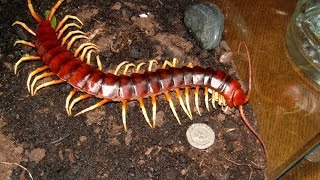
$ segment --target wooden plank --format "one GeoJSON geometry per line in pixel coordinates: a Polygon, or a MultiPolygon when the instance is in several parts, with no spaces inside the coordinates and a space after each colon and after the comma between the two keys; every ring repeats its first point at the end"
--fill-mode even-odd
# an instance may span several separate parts
{"type": "MultiPolygon", "coordinates": [[[[285,170],[290,164],[300,156],[316,142],[320,142],[319,138],[315,139],[320,133],[320,123],[319,119],[320,109],[320,88],[306,77],[297,67],[292,61],[287,49],[285,35],[287,26],[295,8],[296,2],[288,0],[253,1],[249,0],[240,0],[227,2],[222,0],[211,0],[223,10],[226,18],[225,23],[226,31],[224,36],[233,51],[236,51],[240,41],[246,42],[250,49],[253,61],[253,93],[250,100],[257,117],[262,136],[267,145],[269,157],[268,167],[271,177],[275,177],[285,170]]],[[[236,64],[243,79],[247,80],[247,62],[236,60],[236,64]]]]}

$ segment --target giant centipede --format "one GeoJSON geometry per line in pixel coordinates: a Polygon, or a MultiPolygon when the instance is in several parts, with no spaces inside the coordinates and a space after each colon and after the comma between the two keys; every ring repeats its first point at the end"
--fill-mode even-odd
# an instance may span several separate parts
{"type": "MultiPolygon", "coordinates": [[[[66,110],[70,116],[72,107],[78,102],[91,97],[95,97],[102,100],[76,114],[76,116],[88,111],[92,110],[106,103],[113,101],[118,101],[122,102],[122,119],[125,131],[127,130],[126,119],[126,107],[128,101],[135,100],[139,102],[140,107],[147,122],[150,127],[155,127],[156,111],[156,95],[164,94],[177,121],[181,124],[173,104],[170,92],[174,91],[185,113],[192,119],[191,109],[189,103],[189,92],[190,88],[194,88],[196,109],[200,115],[198,101],[199,89],[204,88],[205,104],[209,110],[208,97],[211,92],[212,96],[212,104],[215,108],[215,101],[225,110],[229,107],[238,106],[243,121],[250,130],[257,138],[262,146],[267,157],[266,147],[265,144],[260,136],[251,125],[244,114],[243,106],[248,102],[251,91],[251,61],[247,46],[242,43],[246,49],[249,65],[249,81],[247,94],[242,88],[240,83],[222,71],[215,70],[211,67],[205,68],[198,66],[191,66],[176,67],[176,58],[172,63],[166,60],[162,68],[152,71],[151,67],[154,62],[150,61],[148,70],[142,73],[138,71],[144,63],[139,64],[135,73],[126,76],[126,69],[122,75],[117,75],[118,69],[125,63],[121,63],[118,67],[115,73],[103,73],[101,63],[98,54],[96,57],[99,68],[95,68],[89,65],[91,55],[98,47],[92,43],[83,43],[74,53],[70,52],[71,47],[76,39],[87,38],[82,31],[72,31],[62,38],[64,32],[70,27],[81,27],[74,23],[65,24],[67,20],[72,19],[82,23],[76,16],[66,15],[56,28],[51,26],[51,21],[56,11],[64,0],[60,0],[53,6],[47,19],[42,19],[34,10],[31,0],[27,0],[29,10],[32,16],[38,23],[38,29],[34,31],[21,21],[14,22],[13,25],[20,25],[31,34],[35,37],[35,43],[22,40],[17,40],[15,44],[23,44],[35,48],[38,56],[26,56],[21,58],[15,65],[15,74],[20,63],[25,61],[42,60],[45,65],[29,73],[27,85],[29,90],[33,96],[39,89],[53,85],[65,82],[74,87],[66,99],[66,110]],[[151,124],[142,99],[151,98],[152,106],[152,124],[151,124]],[[52,76],[56,76],[60,78],[40,85],[34,90],[35,83],[40,79],[52,76]],[[77,91],[83,92],[84,94],[70,101],[77,91]],[[179,91],[184,88],[186,107],[179,91]],[[87,62],[84,62],[85,56],[87,54],[87,62]],[[31,85],[31,79],[36,76],[33,81],[31,85]],[[71,41],[66,45],[67,39],[71,41]]],[[[126,66],[127,70],[131,64],[126,66]]]]}

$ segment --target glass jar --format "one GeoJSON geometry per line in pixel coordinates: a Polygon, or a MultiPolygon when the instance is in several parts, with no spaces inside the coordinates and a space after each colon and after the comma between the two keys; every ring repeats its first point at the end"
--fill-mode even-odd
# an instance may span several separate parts
{"type": "Polygon", "coordinates": [[[288,26],[286,35],[288,48],[293,60],[305,73],[309,77],[320,86],[320,0],[299,0],[296,7],[295,11],[288,26]]]}

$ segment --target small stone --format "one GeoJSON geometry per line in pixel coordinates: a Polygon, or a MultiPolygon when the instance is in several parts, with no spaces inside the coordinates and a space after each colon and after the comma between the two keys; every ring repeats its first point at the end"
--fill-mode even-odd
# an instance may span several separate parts
{"type": "Polygon", "coordinates": [[[217,6],[212,3],[197,3],[186,9],[184,17],[184,22],[187,27],[194,35],[197,41],[201,44],[202,48],[209,50],[217,47],[221,40],[224,27],[224,19],[223,15],[221,11],[217,6]]]}
{"type": "Polygon", "coordinates": [[[79,139],[79,141],[83,143],[84,142],[88,139],[87,138],[86,136],[80,136],[79,139]]]}
{"type": "Polygon", "coordinates": [[[202,123],[195,123],[190,126],[187,131],[186,134],[188,142],[194,147],[200,149],[205,149],[213,145],[213,144],[215,140],[215,134],[213,130],[207,125],[202,123]]]}
{"type": "Polygon", "coordinates": [[[43,149],[37,148],[38,149],[33,149],[30,153],[29,152],[27,156],[29,157],[29,161],[39,162],[45,157],[46,151],[47,150],[43,149]]]}

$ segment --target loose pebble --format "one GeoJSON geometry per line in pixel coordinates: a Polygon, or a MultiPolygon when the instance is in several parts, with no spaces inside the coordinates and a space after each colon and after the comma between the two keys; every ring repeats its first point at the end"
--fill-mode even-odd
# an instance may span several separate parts
{"type": "Polygon", "coordinates": [[[184,23],[189,30],[194,35],[196,40],[201,44],[202,48],[209,50],[217,47],[221,40],[224,27],[224,17],[221,11],[217,6],[212,3],[198,3],[186,9],[184,17],[184,23]]]}
{"type": "Polygon", "coordinates": [[[45,157],[46,151],[45,149],[35,148],[37,149],[34,149],[29,153],[26,155],[29,157],[29,161],[40,162],[45,157]]]}

